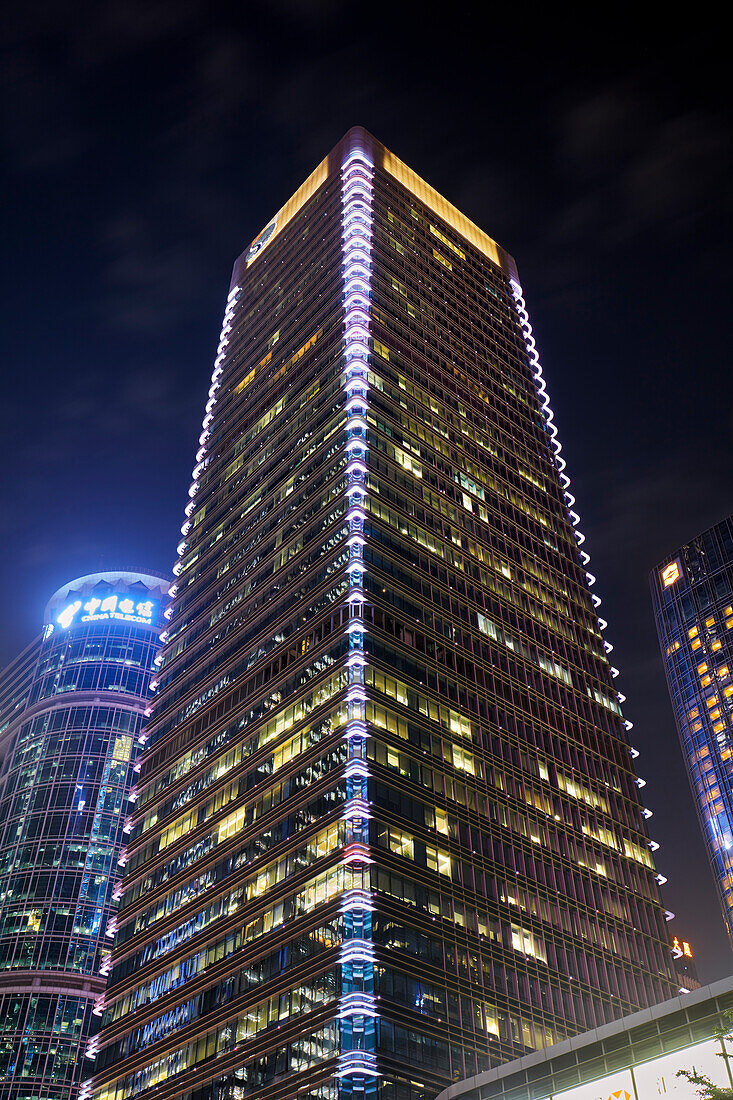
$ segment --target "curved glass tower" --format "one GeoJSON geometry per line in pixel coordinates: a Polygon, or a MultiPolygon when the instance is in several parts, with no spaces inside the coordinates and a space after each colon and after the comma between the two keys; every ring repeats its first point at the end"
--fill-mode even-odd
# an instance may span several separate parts
{"type": "Polygon", "coordinates": [[[669,690],[683,754],[713,875],[718,889],[729,937],[733,940],[733,517],[728,517],[676,551],[651,572],[651,584],[656,623],[669,690]]]}
{"type": "Polygon", "coordinates": [[[169,583],[159,576],[124,571],[97,573],[74,580],[57,591],[47,605],[42,635],[5,671],[0,682],[0,1078],[0,1097],[24,1100],[39,1097],[66,1100],[77,1095],[85,1063],[84,1052],[100,1021],[92,1010],[106,983],[111,940],[105,936],[117,904],[114,881],[136,758],[137,739],[147,704],[151,676],[160,646],[161,619],[169,583]]]}

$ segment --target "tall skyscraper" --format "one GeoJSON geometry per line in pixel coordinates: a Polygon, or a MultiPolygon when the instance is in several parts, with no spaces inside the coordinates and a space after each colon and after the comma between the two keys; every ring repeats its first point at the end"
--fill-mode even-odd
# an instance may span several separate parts
{"type": "Polygon", "coordinates": [[[47,605],[42,635],[0,677],[0,1068],[0,1097],[10,1100],[77,1100],[87,1044],[101,1022],[92,1012],[109,973],[111,939],[105,936],[117,903],[113,891],[137,752],[137,739],[149,701],[149,683],[160,647],[161,620],[169,583],[156,576],[127,572],[103,572],[80,578],[58,590],[47,605]]]}
{"type": "Polygon", "coordinates": [[[133,815],[110,989],[90,1093],[98,1100],[276,1098],[426,1100],[448,1082],[672,995],[676,986],[631,753],[575,530],[515,266],[503,250],[364,130],[350,131],[236,262],[184,524],[170,619],[133,815]]]}
{"type": "Polygon", "coordinates": [[[727,518],[675,552],[651,572],[651,587],[658,635],[674,714],[690,784],[729,936],[733,938],[733,676],[733,518],[727,518]]]}

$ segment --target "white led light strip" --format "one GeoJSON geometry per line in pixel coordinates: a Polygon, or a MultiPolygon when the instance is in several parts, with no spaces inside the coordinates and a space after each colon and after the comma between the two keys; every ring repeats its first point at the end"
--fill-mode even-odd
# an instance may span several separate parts
{"type": "MultiPolygon", "coordinates": [[[[342,815],[348,835],[342,861],[344,865],[365,867],[370,861],[368,855],[368,805],[364,673],[364,577],[366,570],[363,559],[368,442],[367,435],[369,343],[370,316],[369,307],[372,240],[372,193],[373,165],[362,150],[352,152],[341,165],[341,228],[344,327],[343,344],[343,390],[347,416],[345,431],[347,546],[350,554],[346,568],[349,584],[347,597],[349,653],[346,659],[348,720],[345,728],[349,759],[345,772],[347,796],[342,815]]],[[[371,930],[371,907],[367,891],[350,891],[343,913],[345,936],[340,953],[343,986],[338,1012],[343,1038],[349,1037],[350,1045],[357,1030],[364,1034],[359,1043],[367,1046],[367,1035],[373,1035],[377,1013],[373,987],[373,947],[363,930],[371,930]]],[[[336,1078],[350,1078],[353,1087],[365,1088],[367,1079],[378,1077],[375,1054],[368,1050],[341,1050],[336,1078]]]]}
{"type": "MultiPolygon", "coordinates": [[[[575,528],[574,534],[580,548],[585,543],[585,537],[578,528],[580,517],[573,509],[575,498],[569,491],[570,479],[564,471],[566,466],[565,460],[561,456],[562,447],[557,437],[557,431],[546,385],[521,286],[515,279],[511,279],[510,283],[531,366],[551,439],[551,444],[555,452],[555,462],[560,472],[559,476],[564,488],[564,494],[571,522],[575,528]]],[[[590,562],[590,556],[585,550],[580,549],[580,554],[583,565],[587,567],[590,562]]],[[[589,588],[595,584],[596,577],[586,570],[586,577],[589,588]]],[[[591,592],[591,598],[596,609],[601,605],[601,598],[591,592]]],[[[608,625],[605,619],[598,617],[599,629],[604,632],[608,625]]],[[[627,733],[633,729],[633,723],[625,718],[623,723],[627,733]]],[[[608,654],[614,649],[611,643],[604,641],[604,650],[608,654]]],[[[644,807],[641,815],[646,819],[651,818],[652,812],[644,807]]],[[[660,844],[650,840],[649,845],[652,851],[658,850],[660,844]]],[[[619,674],[619,670],[613,666],[609,666],[614,680],[619,674]]],[[[630,754],[634,760],[639,756],[638,750],[630,747],[630,754]]],[[[625,702],[626,696],[619,692],[617,696],[620,705],[625,702]]],[[[668,880],[658,873],[656,877],[660,885],[668,880]]],[[[641,780],[640,786],[645,785],[645,781],[641,780]]]]}

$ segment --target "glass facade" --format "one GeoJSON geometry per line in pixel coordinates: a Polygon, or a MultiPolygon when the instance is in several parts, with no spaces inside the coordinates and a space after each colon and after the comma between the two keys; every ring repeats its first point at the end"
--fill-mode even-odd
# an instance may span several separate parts
{"type": "Polygon", "coordinates": [[[619,702],[567,504],[513,263],[502,250],[363,130],[351,130],[235,264],[179,552],[171,609],[128,845],[113,969],[90,1094],[99,1100],[141,1097],[426,1100],[451,1081],[662,999],[675,991],[665,923],[619,702]]]}
{"type": "Polygon", "coordinates": [[[43,634],[8,669],[0,682],[1,747],[0,796],[0,1097],[16,1100],[76,1098],[85,1066],[84,1053],[101,1020],[93,1012],[109,971],[111,939],[105,938],[117,904],[118,861],[145,709],[149,703],[149,684],[160,649],[160,631],[169,582],[147,574],[106,572],[83,577],[60,589],[47,605],[43,634]]]}
{"type": "Polygon", "coordinates": [[[733,942],[733,677],[733,519],[728,518],[687,544],[651,572],[651,587],[658,635],[682,751],[709,859],[720,897],[728,934],[733,942]]]}
{"type": "Polygon", "coordinates": [[[733,1090],[733,1042],[730,1037],[722,1039],[715,1033],[723,1028],[729,1036],[733,997],[733,977],[728,978],[652,1007],[649,1011],[632,1015],[543,1053],[526,1056],[505,1066],[451,1086],[441,1093],[437,1100],[609,1100],[645,1100],[670,1095],[677,1100],[698,1100],[706,1091],[676,1075],[680,1069],[705,1074],[720,1091],[714,1095],[727,1098],[733,1090]]]}

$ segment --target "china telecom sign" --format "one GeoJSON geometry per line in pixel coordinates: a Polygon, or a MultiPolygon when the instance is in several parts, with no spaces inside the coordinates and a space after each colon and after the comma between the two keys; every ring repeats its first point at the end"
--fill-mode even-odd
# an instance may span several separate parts
{"type": "Polygon", "coordinates": [[[149,600],[135,600],[128,595],[112,595],[101,598],[91,597],[82,607],[82,600],[78,599],[68,604],[57,617],[56,621],[62,629],[67,629],[71,626],[80,623],[97,622],[113,620],[151,626],[153,622],[157,601],[149,600]]]}

